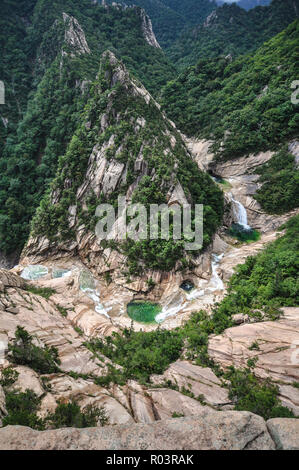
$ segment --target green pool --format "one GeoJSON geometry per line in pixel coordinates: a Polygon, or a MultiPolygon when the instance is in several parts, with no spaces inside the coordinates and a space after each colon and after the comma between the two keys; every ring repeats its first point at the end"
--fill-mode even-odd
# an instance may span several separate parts
{"type": "Polygon", "coordinates": [[[131,301],[127,306],[127,312],[129,317],[133,320],[137,322],[144,323],[156,323],[155,320],[156,315],[160,313],[162,309],[160,305],[156,303],[149,302],[143,301],[131,301]]]}
{"type": "Polygon", "coordinates": [[[259,240],[261,235],[260,234],[257,230],[252,229],[248,230],[244,230],[244,229],[241,225],[237,224],[233,224],[227,233],[231,236],[237,239],[242,242],[250,243],[251,242],[257,241],[259,240]]]}

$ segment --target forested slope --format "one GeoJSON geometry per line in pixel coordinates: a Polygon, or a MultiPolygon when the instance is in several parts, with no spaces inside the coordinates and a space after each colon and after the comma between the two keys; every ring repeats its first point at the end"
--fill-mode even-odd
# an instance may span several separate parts
{"type": "Polygon", "coordinates": [[[189,30],[189,32],[182,34],[178,40],[173,43],[168,52],[168,55],[179,68],[183,68],[189,65],[193,65],[201,58],[224,56],[231,54],[234,57],[255,50],[265,42],[288,26],[299,14],[299,0],[274,0],[269,6],[257,7],[247,12],[242,8],[235,4],[225,4],[212,12],[203,25],[198,21],[198,27],[189,30]]]}

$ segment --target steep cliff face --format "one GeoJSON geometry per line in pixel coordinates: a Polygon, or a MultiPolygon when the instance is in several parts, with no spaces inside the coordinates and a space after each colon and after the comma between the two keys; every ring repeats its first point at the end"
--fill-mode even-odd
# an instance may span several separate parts
{"type": "MultiPolygon", "coordinates": [[[[140,275],[143,270],[169,271],[182,266],[187,255],[181,242],[158,240],[153,244],[147,239],[139,243],[130,240],[120,241],[116,235],[111,241],[103,240],[99,245],[95,233],[95,211],[98,204],[104,202],[116,204],[118,196],[123,196],[127,202],[149,204],[204,203],[204,247],[208,246],[217,227],[221,221],[223,206],[222,193],[207,175],[197,169],[175,127],[161,111],[158,104],[141,84],[131,77],[125,67],[110,51],[103,55],[101,69],[80,125],[72,139],[65,156],[61,159],[56,177],[52,185],[52,191],[42,203],[34,220],[32,234],[23,254],[25,258],[72,255],[79,255],[84,262],[99,274],[128,266],[127,275],[140,275]]],[[[121,223],[122,213],[116,223],[121,223]]],[[[190,255],[188,265],[193,263],[190,255]]]]}
{"type": "Polygon", "coordinates": [[[65,26],[65,41],[68,46],[73,50],[73,54],[79,54],[79,55],[87,53],[90,54],[90,50],[87,43],[83,29],[75,18],[70,16],[63,12],[63,19],[65,26]]]}
{"type": "Polygon", "coordinates": [[[142,22],[142,30],[144,37],[148,44],[154,47],[159,48],[160,48],[160,46],[157,40],[153,31],[151,19],[146,14],[144,10],[141,10],[140,14],[142,22]]]}

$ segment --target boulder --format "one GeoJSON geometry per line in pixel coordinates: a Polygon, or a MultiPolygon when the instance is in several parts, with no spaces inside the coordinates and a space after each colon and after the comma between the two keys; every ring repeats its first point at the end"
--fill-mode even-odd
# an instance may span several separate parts
{"type": "Polygon", "coordinates": [[[299,450],[299,419],[281,418],[275,418],[267,421],[267,427],[270,434],[272,438],[275,443],[278,450],[299,450]]]}

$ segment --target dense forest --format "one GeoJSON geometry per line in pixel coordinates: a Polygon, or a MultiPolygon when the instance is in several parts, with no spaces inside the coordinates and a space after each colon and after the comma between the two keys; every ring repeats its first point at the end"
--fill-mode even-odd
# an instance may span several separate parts
{"type": "Polygon", "coordinates": [[[255,50],[265,42],[290,24],[299,14],[299,0],[274,0],[269,6],[261,7],[257,7],[247,12],[235,4],[225,4],[214,11],[203,24],[199,23],[198,27],[190,29],[189,32],[184,32],[170,48],[167,52],[169,56],[177,66],[181,69],[189,65],[194,65],[199,59],[230,55],[234,57],[255,50]]]}
{"type": "Polygon", "coordinates": [[[253,55],[246,55],[232,61],[230,58],[202,59],[196,65],[186,69],[176,80],[170,82],[164,87],[161,101],[169,117],[188,135],[211,139],[215,142],[214,147],[218,158],[231,159],[260,150],[277,149],[281,143],[297,135],[299,123],[297,114],[291,101],[291,85],[299,74],[298,56],[299,19],[284,31],[266,43],[253,55]]]}

